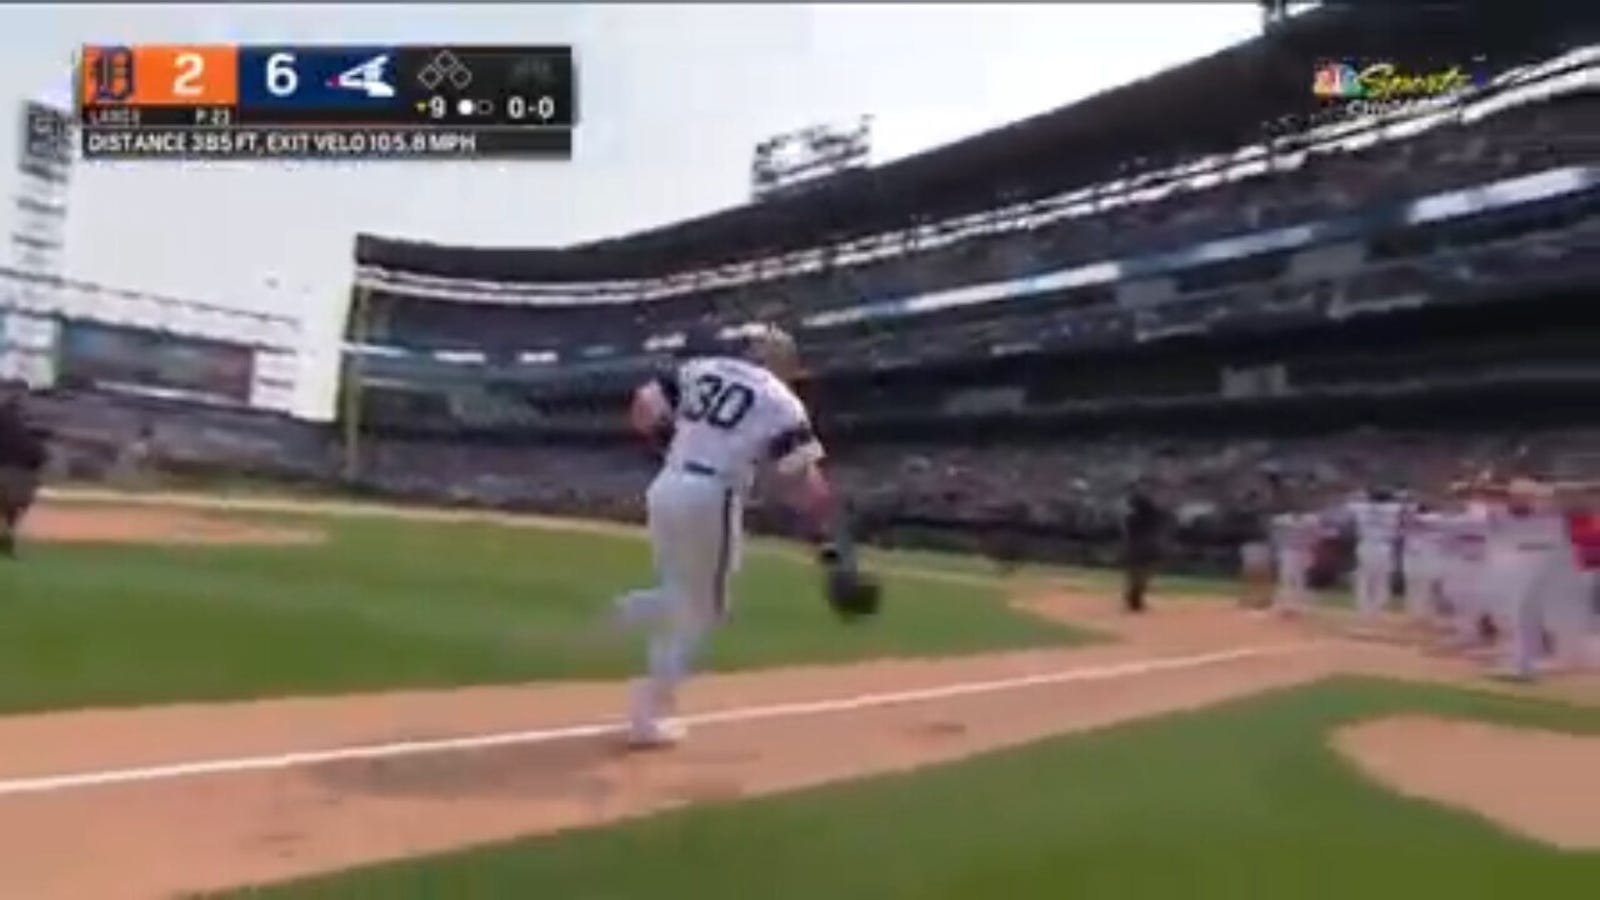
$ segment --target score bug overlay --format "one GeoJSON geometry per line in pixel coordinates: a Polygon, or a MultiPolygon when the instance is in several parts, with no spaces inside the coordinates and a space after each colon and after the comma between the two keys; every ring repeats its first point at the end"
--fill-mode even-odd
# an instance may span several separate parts
{"type": "Polygon", "coordinates": [[[76,71],[83,150],[87,158],[286,158],[569,157],[575,113],[572,49],[556,46],[296,45],[268,46],[196,45],[85,46],[76,71]]]}

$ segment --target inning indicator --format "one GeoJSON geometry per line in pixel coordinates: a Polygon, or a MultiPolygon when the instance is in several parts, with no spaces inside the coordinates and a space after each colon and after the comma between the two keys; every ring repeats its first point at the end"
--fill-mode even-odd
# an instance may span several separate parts
{"type": "Polygon", "coordinates": [[[86,158],[325,157],[568,156],[576,117],[572,53],[570,47],[325,45],[241,46],[201,45],[86,46],[77,71],[80,125],[86,158]]]}

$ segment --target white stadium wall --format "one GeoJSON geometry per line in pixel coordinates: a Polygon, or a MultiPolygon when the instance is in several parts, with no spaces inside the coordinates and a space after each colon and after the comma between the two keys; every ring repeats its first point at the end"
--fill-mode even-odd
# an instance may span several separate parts
{"type": "Polygon", "coordinates": [[[159,296],[72,280],[64,271],[69,204],[76,153],[70,94],[23,100],[17,106],[17,139],[0,165],[11,174],[11,190],[1,219],[9,249],[0,267],[0,380],[21,380],[36,388],[50,387],[69,374],[78,380],[135,393],[191,398],[291,413],[295,410],[299,370],[299,323],[295,317],[258,314],[203,302],[159,296]],[[227,390],[204,390],[207,373],[234,372],[227,390]]]}
{"type": "Polygon", "coordinates": [[[0,287],[0,379],[22,381],[39,388],[54,383],[54,350],[56,343],[56,319],[42,312],[49,306],[48,281],[61,275],[73,156],[69,107],[49,99],[29,99],[19,104],[15,163],[7,169],[12,172],[13,188],[7,210],[8,266],[13,271],[42,277],[38,279],[5,278],[0,287]]]}

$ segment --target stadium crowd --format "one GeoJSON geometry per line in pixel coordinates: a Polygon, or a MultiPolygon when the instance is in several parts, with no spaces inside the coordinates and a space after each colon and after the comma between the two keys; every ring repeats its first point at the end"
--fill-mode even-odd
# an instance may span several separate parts
{"type": "MultiPolygon", "coordinates": [[[[1600,468],[1600,428],[1456,434],[1365,429],[1337,435],[1284,439],[1161,439],[1142,435],[1029,443],[954,441],[927,443],[878,442],[838,447],[830,467],[870,538],[986,550],[983,539],[1004,532],[1025,545],[1026,556],[1105,564],[1114,560],[1124,501],[1131,486],[1142,486],[1176,514],[1172,562],[1192,569],[1233,567],[1240,542],[1260,537],[1265,517],[1276,512],[1333,502],[1375,487],[1439,499],[1451,483],[1488,471],[1560,478],[1592,477],[1600,468]]],[[[654,471],[653,460],[641,448],[594,445],[477,446],[458,443],[385,441],[371,447],[366,478],[384,494],[641,521],[643,490],[654,471]]],[[[788,530],[780,510],[757,518],[770,530],[788,530]]]]}
{"type": "MultiPolygon", "coordinates": [[[[1245,437],[1260,430],[1205,437],[1136,430],[1069,437],[971,432],[953,424],[938,439],[881,431],[831,437],[835,471],[865,527],[880,540],[971,546],[1007,533],[1031,555],[1101,563],[1113,559],[1124,497],[1138,483],[1177,513],[1174,560],[1196,567],[1232,566],[1238,543],[1259,537],[1264,517],[1282,508],[1304,507],[1378,485],[1428,497],[1451,481],[1488,469],[1585,478],[1600,472],[1600,430],[1564,428],[1434,431],[1344,428],[1303,437],[1245,437]]],[[[621,396],[601,395],[585,403],[544,409],[545,423],[585,424],[591,437],[578,443],[532,432],[484,440],[437,430],[427,438],[368,435],[351,470],[337,430],[271,417],[65,389],[38,395],[32,405],[53,433],[55,477],[121,477],[140,468],[176,475],[242,471],[269,478],[328,483],[391,497],[637,520],[653,462],[643,448],[617,440],[621,396]]],[[[1106,255],[1368,206],[1403,183],[1416,192],[1418,171],[1438,188],[1566,162],[1549,124],[1572,115],[1593,119],[1600,104],[1581,98],[1528,109],[1519,125],[1465,140],[1424,138],[1304,164],[1288,173],[1065,219],[1022,235],[969,241],[938,253],[910,253],[875,268],[837,270],[831,277],[853,279],[851,294],[933,287],[1031,266],[1106,255]]],[[[1378,262],[1313,285],[1278,276],[1206,290],[1174,309],[1235,308],[1323,289],[1322,301],[1359,307],[1364,299],[1455,285],[1515,284],[1564,272],[1593,277],[1600,230],[1586,205],[1510,230],[1470,223],[1464,230],[1386,248],[1378,262]]],[[[1294,386],[1302,391],[1362,381],[1392,387],[1446,373],[1486,378],[1514,362],[1519,374],[1551,361],[1589,377],[1582,355],[1538,354],[1520,335],[1495,354],[1442,345],[1399,357],[1384,348],[1294,359],[1294,386]]],[[[982,344],[1040,333],[1044,316],[1083,331],[1094,323],[1094,310],[1068,304],[991,318],[934,317],[922,328],[868,330],[863,342],[839,344],[857,368],[888,348],[982,352],[982,344]]],[[[1168,363],[1127,365],[1074,389],[1041,388],[1037,377],[1012,412],[1025,417],[1098,400],[1114,407],[1155,397],[1216,395],[1215,359],[1188,375],[1175,356],[1168,363]]],[[[914,384],[877,399],[867,384],[846,408],[929,415],[961,413],[959,398],[984,400],[984,388],[928,393],[925,407],[914,384]]],[[[804,280],[783,284],[782,299],[798,302],[809,290],[804,280]]],[[[1131,321],[1115,300],[1096,294],[1122,328],[1131,321]]],[[[469,405],[457,398],[442,415],[465,422],[469,405]]],[[[401,419],[424,414],[419,406],[396,410],[401,419]]],[[[758,515],[765,526],[782,531],[787,523],[758,515]]]]}
{"type": "MultiPolygon", "coordinates": [[[[744,264],[737,283],[634,304],[603,304],[555,309],[533,305],[495,308],[379,290],[372,341],[418,348],[472,348],[503,356],[530,349],[530,338],[543,348],[589,344],[611,347],[638,346],[649,337],[683,332],[711,322],[734,323],[769,317],[791,325],[815,313],[872,301],[1026,277],[1067,267],[1181,250],[1207,240],[1385,210],[1426,195],[1594,160],[1591,135],[1600,125],[1600,96],[1579,92],[1503,110],[1479,120],[1437,122],[1419,134],[1385,136],[1358,132],[1305,148],[1278,141],[1154,171],[1144,159],[1129,160],[1117,177],[1072,192],[863,238],[844,245],[744,264]]],[[[505,290],[580,296],[584,285],[555,280],[502,283],[505,290]]],[[[693,285],[696,274],[665,271],[640,283],[693,285]]],[[[1106,297],[1085,291],[1070,304],[1076,313],[1106,297]]],[[[826,329],[812,339],[848,340],[852,330],[826,329]]],[[[1425,277],[1404,267],[1398,277],[1425,277]]]]}
{"type": "Polygon", "coordinates": [[[1330,146],[1310,150],[1259,146],[1253,156],[1215,158],[1168,173],[1138,172],[1131,161],[1127,175],[1090,190],[1035,202],[1032,213],[1013,219],[997,208],[991,227],[946,247],[922,251],[915,236],[890,237],[902,243],[902,251],[886,261],[860,267],[841,267],[817,278],[788,281],[783,286],[786,313],[795,317],[873,297],[889,297],[1036,274],[1044,270],[1189,247],[1204,240],[1321,220],[1446,190],[1593,160],[1594,149],[1573,137],[1600,129],[1600,97],[1580,95],[1509,111],[1478,123],[1442,125],[1415,137],[1362,147],[1330,146]]]}
{"type": "MultiPolygon", "coordinates": [[[[1314,437],[1262,438],[1114,436],[999,442],[953,437],[938,441],[846,441],[834,447],[830,467],[870,537],[886,543],[905,542],[986,549],[983,538],[1004,530],[1026,545],[1026,555],[1067,561],[1112,562],[1124,499],[1134,484],[1148,490],[1176,515],[1172,562],[1184,568],[1211,569],[1232,567],[1239,542],[1259,537],[1266,516],[1284,509],[1307,508],[1378,486],[1424,498],[1442,496],[1450,483],[1484,472],[1533,472],[1552,478],[1590,478],[1600,471],[1600,427],[1480,432],[1397,431],[1370,428],[1314,437]]],[[[643,493],[656,464],[644,446],[626,443],[509,443],[380,438],[363,442],[358,481],[345,483],[343,450],[335,431],[223,411],[158,405],[81,392],[68,396],[37,394],[29,402],[30,417],[52,434],[52,477],[91,481],[141,477],[156,483],[222,474],[350,489],[395,499],[638,521],[643,517],[643,493]]],[[[769,530],[784,531],[789,523],[757,510],[753,515],[769,530]]]]}

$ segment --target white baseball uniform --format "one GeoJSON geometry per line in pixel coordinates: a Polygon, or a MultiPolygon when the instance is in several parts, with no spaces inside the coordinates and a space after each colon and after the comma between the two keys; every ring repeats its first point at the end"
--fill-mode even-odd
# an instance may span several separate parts
{"type": "Polygon", "coordinates": [[[755,363],[733,357],[707,357],[686,361],[674,375],[658,379],[655,385],[674,421],[673,436],[661,468],[647,491],[648,522],[658,580],[656,587],[628,593],[616,601],[622,621],[651,628],[648,677],[635,689],[633,714],[635,727],[649,727],[660,716],[671,716],[677,686],[686,678],[696,650],[708,630],[728,613],[728,579],[738,568],[741,554],[743,504],[761,465],[771,465],[783,473],[796,473],[823,457],[823,449],[813,434],[804,404],[780,378],[755,363]]]}
{"type": "Polygon", "coordinates": [[[1490,591],[1486,583],[1488,567],[1489,521],[1488,505],[1480,501],[1471,501],[1462,512],[1445,515],[1442,526],[1443,566],[1441,585],[1443,596],[1450,607],[1459,640],[1468,645],[1477,640],[1478,621],[1486,610],[1490,591]]]}
{"type": "Polygon", "coordinates": [[[1374,616],[1385,608],[1391,595],[1395,561],[1395,548],[1402,508],[1397,502],[1358,500],[1346,504],[1347,514],[1353,519],[1356,531],[1356,574],[1355,581],[1356,611],[1363,616],[1374,616]]]}
{"type": "Polygon", "coordinates": [[[1274,598],[1274,606],[1281,610],[1304,610],[1308,599],[1307,577],[1313,561],[1316,547],[1324,531],[1322,518],[1314,514],[1285,513],[1272,517],[1272,535],[1277,574],[1277,588],[1274,598]]]}
{"type": "Polygon", "coordinates": [[[1597,660],[1591,658],[1596,627],[1595,595],[1596,587],[1594,567],[1600,560],[1595,541],[1600,534],[1591,532],[1600,521],[1584,511],[1560,514],[1567,547],[1555,553],[1547,580],[1541,584],[1542,619],[1553,639],[1553,653],[1558,663],[1573,668],[1591,668],[1597,660]]]}
{"type": "Polygon", "coordinates": [[[1406,510],[1401,522],[1402,553],[1401,557],[1405,588],[1404,600],[1407,614],[1414,620],[1432,619],[1437,613],[1436,600],[1440,593],[1439,586],[1443,576],[1445,517],[1437,513],[1423,512],[1413,507],[1406,510]]]}
{"type": "Polygon", "coordinates": [[[1531,676],[1538,658],[1542,655],[1546,600],[1550,590],[1559,589],[1559,580],[1567,569],[1575,567],[1565,516],[1550,504],[1535,502],[1521,512],[1496,503],[1490,508],[1489,582],[1494,592],[1493,601],[1508,629],[1506,666],[1514,675],[1531,676]]]}
{"type": "Polygon", "coordinates": [[[1568,517],[1568,533],[1573,546],[1571,582],[1552,627],[1556,630],[1556,652],[1565,662],[1579,668],[1600,668],[1600,511],[1573,512],[1568,517]]]}

